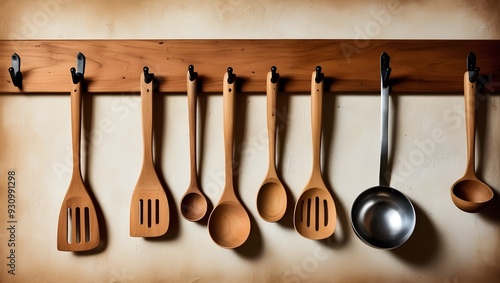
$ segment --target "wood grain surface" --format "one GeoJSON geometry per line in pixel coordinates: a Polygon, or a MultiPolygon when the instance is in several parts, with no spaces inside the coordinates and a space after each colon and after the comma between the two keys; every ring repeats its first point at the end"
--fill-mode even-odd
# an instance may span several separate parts
{"type": "Polygon", "coordinates": [[[158,79],[160,92],[186,93],[186,71],[189,64],[193,64],[200,76],[199,90],[203,92],[222,93],[222,79],[227,67],[232,66],[238,79],[238,91],[265,93],[267,73],[273,65],[277,66],[280,79],[281,92],[310,92],[310,73],[318,65],[322,66],[326,78],[325,91],[348,93],[378,93],[380,89],[379,68],[379,56],[385,50],[391,57],[393,93],[463,93],[463,74],[466,69],[466,59],[468,52],[473,51],[477,57],[477,65],[481,68],[482,82],[489,82],[488,92],[500,92],[500,40],[357,40],[349,39],[327,40],[195,40],[84,40],[0,41],[0,93],[68,93],[66,83],[71,84],[70,68],[76,65],[76,54],[81,51],[87,58],[85,77],[89,93],[140,93],[137,81],[144,66],[148,66],[158,79]],[[14,52],[21,56],[21,70],[24,76],[23,89],[19,90],[12,85],[8,69],[11,65],[10,57],[14,52]]]}

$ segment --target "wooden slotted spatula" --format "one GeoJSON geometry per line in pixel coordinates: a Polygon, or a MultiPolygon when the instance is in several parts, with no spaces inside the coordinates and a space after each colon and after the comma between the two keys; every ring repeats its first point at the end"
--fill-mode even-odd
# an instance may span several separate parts
{"type": "Polygon", "coordinates": [[[336,227],[336,209],[334,201],[323,180],[321,175],[320,160],[322,112],[323,82],[321,67],[318,66],[312,74],[311,91],[311,112],[313,157],[311,178],[297,201],[294,212],[294,225],[297,232],[307,238],[315,240],[324,239],[332,235],[336,227]]]}
{"type": "Polygon", "coordinates": [[[75,69],[70,70],[74,76],[71,94],[71,112],[72,134],[73,170],[69,186],[61,207],[58,224],[57,243],[57,249],[63,251],[87,251],[96,248],[100,243],[100,237],[97,213],[92,200],[83,182],[80,166],[80,149],[81,127],[81,98],[83,75],[83,69],[84,63],[79,63],[86,61],[82,53],[78,54],[79,72],[75,81],[75,69]]]}
{"type": "Polygon", "coordinates": [[[148,67],[144,67],[144,71],[141,75],[141,98],[143,138],[144,154],[141,172],[132,196],[130,212],[130,236],[137,237],[157,237],[165,234],[169,225],[169,207],[166,193],[158,177],[154,167],[152,150],[153,90],[153,74],[150,74],[148,67]]]}

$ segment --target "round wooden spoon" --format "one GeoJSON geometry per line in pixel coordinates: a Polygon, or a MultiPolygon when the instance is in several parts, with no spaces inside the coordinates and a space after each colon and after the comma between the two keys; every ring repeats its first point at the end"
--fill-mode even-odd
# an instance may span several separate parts
{"type": "Polygon", "coordinates": [[[211,213],[208,223],[208,228],[211,238],[220,246],[226,248],[236,248],[243,244],[247,239],[250,233],[251,224],[249,216],[235,195],[233,183],[233,129],[234,107],[234,79],[231,79],[231,83],[228,82],[229,74],[227,73],[232,73],[232,68],[228,70],[224,77],[223,85],[223,108],[224,130],[225,162],[225,184],[223,193],[218,204],[211,213]]]}
{"type": "MultiPolygon", "coordinates": [[[[191,77],[189,70],[187,73],[187,89],[189,120],[190,153],[190,182],[187,190],[181,200],[181,212],[184,218],[189,221],[199,221],[206,215],[208,207],[208,203],[206,198],[199,188],[198,184],[196,170],[197,172],[196,157],[196,77],[191,77]]],[[[192,68],[192,64],[188,67],[192,68]]]]}
{"type": "Polygon", "coordinates": [[[258,193],[257,200],[257,208],[260,215],[265,221],[272,222],[276,222],[282,218],[287,208],[287,195],[284,187],[280,181],[277,175],[275,163],[275,149],[276,127],[276,117],[275,113],[276,109],[276,100],[278,84],[271,81],[272,76],[272,72],[268,72],[267,79],[267,123],[269,144],[269,153],[268,172],[258,193]]]}
{"type": "Polygon", "coordinates": [[[336,227],[336,209],[334,201],[323,180],[321,175],[320,160],[321,132],[323,84],[323,80],[316,81],[317,76],[316,72],[321,72],[321,68],[317,66],[317,71],[312,73],[311,98],[312,144],[313,152],[312,172],[311,176],[299,199],[297,200],[294,212],[294,225],[297,232],[304,237],[315,240],[324,239],[332,235],[336,227]]]}
{"type": "Polygon", "coordinates": [[[466,212],[477,212],[484,208],[489,201],[493,198],[493,192],[491,188],[476,177],[474,169],[475,171],[475,96],[476,82],[470,82],[468,72],[465,72],[464,77],[464,93],[466,121],[467,149],[467,161],[466,170],[464,176],[455,182],[451,188],[451,198],[455,205],[460,209],[466,212]]]}

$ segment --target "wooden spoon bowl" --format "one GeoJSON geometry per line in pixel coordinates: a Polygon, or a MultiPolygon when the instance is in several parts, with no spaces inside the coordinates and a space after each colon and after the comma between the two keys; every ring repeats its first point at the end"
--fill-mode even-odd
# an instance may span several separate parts
{"type": "Polygon", "coordinates": [[[198,192],[189,192],[183,196],[181,203],[181,210],[183,217],[191,221],[198,221],[202,219],[206,214],[208,208],[208,204],[205,196],[198,192]]]}
{"type": "Polygon", "coordinates": [[[257,198],[257,205],[258,211],[261,217],[265,220],[269,222],[274,222],[280,220],[283,216],[286,210],[287,206],[287,196],[282,184],[278,179],[274,179],[270,178],[265,180],[259,191],[257,198]]]}
{"type": "Polygon", "coordinates": [[[225,248],[235,248],[243,244],[249,236],[251,224],[248,214],[239,202],[231,201],[227,201],[220,204],[212,211],[208,227],[210,235],[216,244],[225,248]]]}

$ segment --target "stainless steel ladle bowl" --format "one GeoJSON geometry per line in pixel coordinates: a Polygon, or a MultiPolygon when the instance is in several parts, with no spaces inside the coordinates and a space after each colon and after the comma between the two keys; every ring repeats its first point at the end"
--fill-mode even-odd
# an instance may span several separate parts
{"type": "MultiPolygon", "coordinates": [[[[398,247],[407,241],[413,232],[416,222],[416,216],[414,208],[410,200],[403,194],[397,190],[388,186],[380,185],[368,189],[361,193],[354,201],[351,211],[351,222],[353,229],[358,237],[367,244],[374,247],[384,249],[392,249],[398,247]]],[[[379,178],[380,184],[385,180],[384,174],[387,170],[388,150],[388,118],[389,78],[390,73],[389,60],[389,56],[384,52],[381,57],[381,145],[380,174],[379,178]]]]}
{"type": "Polygon", "coordinates": [[[390,249],[398,247],[408,240],[414,230],[416,219],[414,208],[409,199],[403,194],[397,190],[386,186],[377,186],[368,189],[361,193],[356,199],[352,207],[352,226],[357,236],[367,244],[371,246],[383,249],[390,249]]]}

